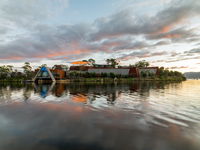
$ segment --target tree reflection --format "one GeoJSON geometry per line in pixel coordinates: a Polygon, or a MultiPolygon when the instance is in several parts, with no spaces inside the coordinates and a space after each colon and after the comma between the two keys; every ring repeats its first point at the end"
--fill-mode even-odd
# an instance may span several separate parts
{"type": "Polygon", "coordinates": [[[70,96],[70,99],[73,101],[92,104],[95,101],[100,97],[104,97],[107,101],[108,104],[115,104],[115,102],[123,93],[130,94],[135,94],[139,96],[144,100],[150,95],[151,88],[152,89],[163,89],[168,86],[173,86],[178,87],[179,84],[175,83],[167,82],[150,82],[147,81],[143,82],[121,83],[73,83],[63,84],[59,83],[55,84],[56,83],[48,84],[1,84],[0,87],[0,97],[1,101],[4,99],[11,99],[12,93],[18,91],[22,90],[22,95],[24,100],[26,101],[30,99],[31,98],[31,94],[34,92],[39,94],[41,98],[45,98],[49,95],[52,95],[58,98],[61,97],[70,96]]]}
{"type": "Polygon", "coordinates": [[[23,89],[23,93],[24,101],[27,102],[31,96],[31,95],[33,91],[33,86],[30,84],[25,84],[25,87],[23,89]]]}

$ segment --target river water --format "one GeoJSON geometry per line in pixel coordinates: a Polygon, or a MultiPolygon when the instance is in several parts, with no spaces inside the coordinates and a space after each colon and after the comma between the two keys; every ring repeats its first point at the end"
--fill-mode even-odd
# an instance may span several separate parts
{"type": "Polygon", "coordinates": [[[25,84],[0,84],[0,150],[80,150],[158,150],[200,150],[200,80],[189,80],[187,81],[174,83],[166,82],[140,82],[126,83],[104,84],[80,83],[43,85],[25,84]]]}

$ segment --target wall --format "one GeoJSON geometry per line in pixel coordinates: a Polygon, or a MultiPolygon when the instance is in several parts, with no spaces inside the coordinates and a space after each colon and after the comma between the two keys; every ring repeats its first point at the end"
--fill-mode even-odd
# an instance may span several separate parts
{"type": "Polygon", "coordinates": [[[130,69],[118,68],[92,68],[88,69],[88,72],[91,73],[101,74],[102,73],[111,73],[125,75],[129,75],[129,73],[130,69]]]}

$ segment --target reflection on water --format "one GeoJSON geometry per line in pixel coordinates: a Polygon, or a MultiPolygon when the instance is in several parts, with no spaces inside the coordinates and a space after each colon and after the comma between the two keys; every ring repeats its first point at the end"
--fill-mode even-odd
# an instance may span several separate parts
{"type": "Polygon", "coordinates": [[[161,150],[200,150],[200,97],[199,93],[200,89],[200,81],[191,81],[193,80],[180,83],[154,82],[134,82],[129,84],[125,83],[111,84],[85,84],[81,83],[65,84],[45,84],[41,85],[31,84],[0,84],[0,150],[16,150],[35,149],[39,150],[78,149],[129,149],[144,150],[148,149],[161,150]]]}

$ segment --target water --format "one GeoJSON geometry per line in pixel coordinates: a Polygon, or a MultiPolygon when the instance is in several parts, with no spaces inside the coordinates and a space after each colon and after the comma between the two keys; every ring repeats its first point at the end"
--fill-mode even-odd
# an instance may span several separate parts
{"type": "Polygon", "coordinates": [[[76,150],[94,149],[101,150],[152,150],[200,150],[200,80],[190,80],[178,83],[160,82],[139,82],[115,84],[89,84],[77,83],[71,84],[39,85],[25,84],[27,85],[13,84],[0,84],[0,150],[30,150],[34,149],[41,150],[67,150],[65,149],[76,150]]]}

